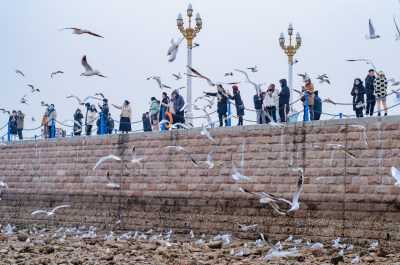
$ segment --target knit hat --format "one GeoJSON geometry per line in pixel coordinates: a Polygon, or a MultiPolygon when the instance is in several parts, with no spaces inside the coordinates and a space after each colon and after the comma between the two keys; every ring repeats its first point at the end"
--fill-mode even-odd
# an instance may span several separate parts
{"type": "Polygon", "coordinates": [[[371,69],[367,72],[375,72],[375,70],[373,69],[371,69]]]}
{"type": "Polygon", "coordinates": [[[175,94],[178,95],[179,94],[179,90],[173,90],[171,94],[175,94]]]}
{"type": "Polygon", "coordinates": [[[307,75],[304,79],[304,82],[310,81],[310,77],[308,76],[307,75]]]}
{"type": "Polygon", "coordinates": [[[76,111],[77,112],[82,110],[78,108],[76,111]]]}
{"type": "Polygon", "coordinates": [[[103,103],[104,102],[108,103],[108,99],[103,99],[103,103]]]}
{"type": "Polygon", "coordinates": [[[235,84],[233,87],[232,85],[232,89],[237,90],[238,90],[238,88],[235,84]]]}
{"type": "Polygon", "coordinates": [[[153,101],[157,99],[154,97],[151,98],[152,102],[153,101]]]}

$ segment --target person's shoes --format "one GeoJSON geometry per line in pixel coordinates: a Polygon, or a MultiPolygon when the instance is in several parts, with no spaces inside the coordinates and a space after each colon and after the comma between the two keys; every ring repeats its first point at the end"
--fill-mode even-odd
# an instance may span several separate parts
{"type": "Polygon", "coordinates": [[[366,112],[366,116],[370,115],[369,114],[369,112],[366,112]]]}
{"type": "Polygon", "coordinates": [[[387,113],[385,113],[384,116],[387,116],[387,113]]]}
{"type": "Polygon", "coordinates": [[[381,115],[380,111],[377,116],[381,116],[381,115]]]}
{"type": "Polygon", "coordinates": [[[373,113],[371,113],[370,115],[372,118],[373,114],[373,113]]]}

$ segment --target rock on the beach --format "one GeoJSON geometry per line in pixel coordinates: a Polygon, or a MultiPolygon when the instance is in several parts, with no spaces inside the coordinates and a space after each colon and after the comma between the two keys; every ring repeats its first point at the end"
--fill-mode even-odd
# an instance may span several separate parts
{"type": "Polygon", "coordinates": [[[331,263],[336,265],[340,262],[344,262],[343,256],[336,256],[331,258],[331,263]]]}
{"type": "Polygon", "coordinates": [[[214,249],[218,249],[222,247],[222,241],[213,241],[213,242],[206,244],[209,248],[214,249]]]}

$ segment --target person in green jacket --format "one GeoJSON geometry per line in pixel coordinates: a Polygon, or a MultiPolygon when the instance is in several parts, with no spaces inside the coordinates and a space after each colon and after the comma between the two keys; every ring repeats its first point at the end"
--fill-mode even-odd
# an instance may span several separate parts
{"type": "Polygon", "coordinates": [[[153,130],[157,131],[159,130],[158,125],[158,121],[159,121],[158,117],[159,109],[159,105],[157,99],[154,97],[152,97],[151,100],[152,102],[150,107],[151,119],[153,123],[153,130]]]}

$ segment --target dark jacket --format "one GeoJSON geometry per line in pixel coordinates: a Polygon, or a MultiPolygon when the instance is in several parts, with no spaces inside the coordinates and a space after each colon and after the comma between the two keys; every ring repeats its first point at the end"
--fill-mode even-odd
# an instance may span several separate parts
{"type": "Polygon", "coordinates": [[[322,101],[320,97],[318,95],[314,94],[314,107],[313,105],[314,112],[321,113],[322,111],[322,101]]]}
{"type": "Polygon", "coordinates": [[[97,119],[96,123],[97,127],[97,135],[100,135],[101,133],[101,119],[99,119],[101,118],[97,119]]]}
{"type": "Polygon", "coordinates": [[[82,124],[83,115],[80,113],[75,113],[74,116],[74,120],[80,124],[81,126],[78,126],[74,121],[74,125],[73,129],[74,133],[78,133],[82,131],[82,124]]]}
{"type": "Polygon", "coordinates": [[[217,97],[218,102],[217,107],[217,112],[220,113],[227,113],[228,107],[227,109],[227,104],[228,98],[220,91],[216,93],[206,93],[207,95],[217,97]]]}
{"type": "Polygon", "coordinates": [[[286,79],[281,79],[280,82],[282,84],[281,89],[282,89],[279,95],[279,106],[282,107],[285,105],[289,106],[290,96],[290,90],[288,86],[287,87],[287,83],[286,79]]]}
{"type": "Polygon", "coordinates": [[[106,121],[107,132],[108,134],[112,134],[112,132],[114,128],[114,121],[111,117],[107,117],[109,118],[106,121]]]}
{"type": "Polygon", "coordinates": [[[174,105],[174,109],[177,115],[179,113],[181,108],[184,106],[185,102],[182,96],[178,94],[177,94],[175,98],[170,100],[173,101],[174,105]]]}
{"type": "Polygon", "coordinates": [[[373,95],[374,93],[374,85],[375,75],[372,79],[368,74],[367,77],[365,79],[365,94],[369,95],[373,95]]]}
{"type": "Polygon", "coordinates": [[[150,123],[150,118],[145,116],[142,116],[143,128],[144,132],[151,131],[152,131],[151,122],[150,123]]]}
{"type": "Polygon", "coordinates": [[[236,90],[233,90],[233,96],[229,96],[229,100],[230,99],[235,101],[236,110],[237,112],[237,116],[242,117],[244,116],[244,110],[245,108],[243,102],[241,98],[240,92],[236,90]]]}
{"type": "Polygon", "coordinates": [[[255,96],[254,94],[253,100],[255,109],[262,109],[263,105],[262,107],[263,104],[264,96],[261,95],[261,93],[259,97],[257,93],[255,96]],[[258,99],[261,98],[261,100],[258,99]]]}
{"type": "Polygon", "coordinates": [[[362,81],[360,81],[360,84],[356,86],[355,84],[352,89],[351,94],[353,97],[353,110],[355,111],[357,110],[356,105],[360,102],[364,103],[364,101],[365,89],[362,81]],[[357,88],[358,92],[358,94],[355,93],[355,89],[357,88]]]}
{"type": "Polygon", "coordinates": [[[17,134],[17,128],[18,116],[16,115],[11,115],[9,119],[10,125],[10,134],[17,134]]]}
{"type": "Polygon", "coordinates": [[[103,113],[103,118],[106,119],[108,117],[109,113],[109,105],[107,104],[105,104],[101,107],[99,108],[103,111],[100,112],[103,113]]]}

